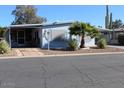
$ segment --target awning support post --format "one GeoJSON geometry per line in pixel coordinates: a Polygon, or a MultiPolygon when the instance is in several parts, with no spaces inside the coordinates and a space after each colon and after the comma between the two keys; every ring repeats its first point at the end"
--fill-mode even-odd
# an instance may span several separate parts
{"type": "Polygon", "coordinates": [[[50,50],[50,31],[47,32],[48,38],[48,50],[50,50]]]}
{"type": "Polygon", "coordinates": [[[9,45],[11,49],[11,29],[9,27],[9,45]]]}

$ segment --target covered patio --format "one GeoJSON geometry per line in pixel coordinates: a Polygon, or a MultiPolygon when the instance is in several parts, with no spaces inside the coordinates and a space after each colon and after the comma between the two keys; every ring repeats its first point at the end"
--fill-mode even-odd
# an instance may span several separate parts
{"type": "Polygon", "coordinates": [[[8,37],[9,44],[11,48],[33,48],[31,47],[38,48],[44,48],[49,50],[51,47],[51,49],[56,48],[58,49],[62,48],[66,49],[68,46],[67,42],[69,42],[67,41],[71,39],[70,38],[69,29],[68,29],[72,23],[73,22],[58,23],[54,22],[56,23],[44,24],[24,24],[16,25],[12,25],[9,27],[9,31],[8,31],[9,33],[7,37],[8,37]]]}
{"type": "Polygon", "coordinates": [[[12,48],[19,47],[40,47],[40,41],[39,34],[38,34],[41,29],[41,25],[37,24],[39,25],[33,24],[29,24],[31,25],[14,25],[10,26],[9,31],[9,41],[12,48]]]}
{"type": "Polygon", "coordinates": [[[118,44],[118,35],[122,33],[124,33],[124,28],[119,28],[117,29],[99,29],[101,33],[105,38],[106,39],[108,44],[118,44]]]}

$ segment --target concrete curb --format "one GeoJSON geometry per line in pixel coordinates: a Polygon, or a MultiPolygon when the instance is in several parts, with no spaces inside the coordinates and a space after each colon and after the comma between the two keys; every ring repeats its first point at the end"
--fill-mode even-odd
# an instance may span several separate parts
{"type": "Polygon", "coordinates": [[[34,56],[18,56],[4,57],[0,57],[0,59],[8,59],[21,58],[29,58],[38,57],[36,58],[41,57],[62,57],[67,56],[65,57],[70,56],[86,56],[90,55],[88,56],[95,55],[104,55],[108,54],[106,55],[111,54],[109,55],[118,54],[124,54],[124,52],[104,52],[102,53],[87,53],[73,54],[66,54],[52,55],[48,55],[34,56]]]}

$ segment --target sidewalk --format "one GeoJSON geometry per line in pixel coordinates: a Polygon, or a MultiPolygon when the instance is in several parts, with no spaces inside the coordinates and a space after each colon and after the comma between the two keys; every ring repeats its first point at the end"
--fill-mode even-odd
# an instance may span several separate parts
{"type": "Polygon", "coordinates": [[[8,56],[4,57],[6,56],[0,57],[0,59],[9,59],[22,58],[33,58],[37,57],[35,58],[42,57],[63,57],[76,56],[88,56],[101,55],[113,55],[124,54],[124,52],[106,52],[102,53],[87,53],[73,54],[66,54],[52,55],[44,55],[34,56],[28,55],[30,56],[8,56]]]}
{"type": "Polygon", "coordinates": [[[124,47],[123,49],[121,48],[111,47],[107,47],[104,49],[100,49],[96,47],[92,47],[89,49],[81,49],[76,51],[62,50],[52,50],[52,49],[48,51],[49,50],[45,50],[41,49],[41,52],[45,55],[59,55],[64,54],[62,55],[66,54],[64,55],[69,54],[74,54],[72,55],[79,54],[87,54],[92,53],[90,54],[94,53],[92,54],[97,53],[109,53],[107,52],[112,53],[117,52],[121,53],[119,52],[124,52],[124,47]]]}
{"type": "Polygon", "coordinates": [[[118,53],[124,53],[124,47],[122,48],[117,47],[113,46],[108,46],[107,48],[103,49],[98,49],[97,47],[93,47],[89,49],[81,49],[76,51],[62,50],[54,50],[50,49],[52,50],[48,50],[37,48],[14,48],[14,49],[16,52],[17,56],[21,57],[28,56],[34,57],[41,56],[49,56],[47,55],[51,56],[55,56],[64,55],[62,56],[67,55],[84,55],[91,54],[89,55],[94,54],[100,54],[104,53],[102,54],[109,53],[115,53],[113,52],[118,53]]]}
{"type": "Polygon", "coordinates": [[[36,57],[49,57],[64,56],[77,56],[92,55],[97,55],[112,54],[124,54],[124,47],[120,47],[122,48],[115,46],[109,46],[105,49],[99,49],[95,47],[94,48],[86,49],[81,49],[76,51],[60,50],[51,50],[53,49],[49,50],[46,50],[38,48],[13,48],[12,50],[16,51],[13,53],[16,55],[10,56],[4,56],[0,57],[0,59],[13,58],[21,58],[36,57]]]}

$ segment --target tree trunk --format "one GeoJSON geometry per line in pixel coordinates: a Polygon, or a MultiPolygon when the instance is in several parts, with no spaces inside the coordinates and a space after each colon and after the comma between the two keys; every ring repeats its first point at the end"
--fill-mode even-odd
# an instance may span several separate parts
{"type": "Polygon", "coordinates": [[[80,48],[84,48],[85,46],[85,44],[84,35],[81,35],[81,41],[80,48]]]}

